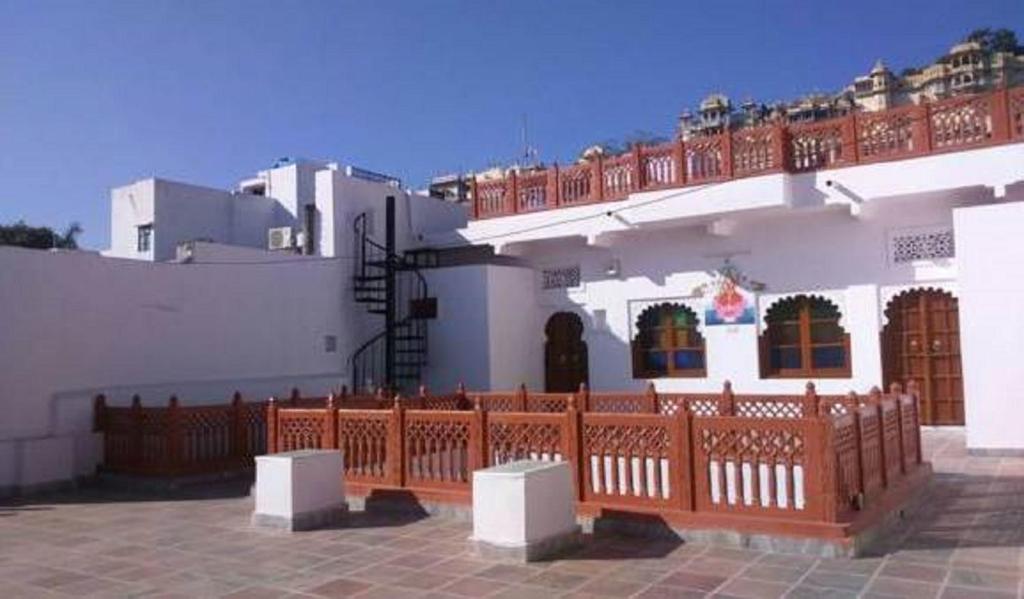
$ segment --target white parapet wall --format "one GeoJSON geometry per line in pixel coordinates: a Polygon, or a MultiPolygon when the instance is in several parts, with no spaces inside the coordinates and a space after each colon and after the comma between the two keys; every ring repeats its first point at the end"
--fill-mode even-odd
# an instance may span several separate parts
{"type": "Polygon", "coordinates": [[[142,395],[144,405],[165,405],[170,394],[177,394],[183,403],[227,403],[236,388],[248,400],[261,400],[297,387],[310,394],[321,394],[346,382],[345,356],[325,339],[347,335],[342,315],[349,303],[338,260],[312,259],[303,262],[232,264],[160,264],[104,257],[89,252],[51,252],[0,247],[0,495],[43,487],[93,473],[101,454],[100,437],[92,432],[92,408],[94,395],[104,392],[112,405],[127,405],[133,392],[142,395]]]}
{"type": "Polygon", "coordinates": [[[995,452],[1024,453],[1024,310],[1024,245],[1020,241],[1024,228],[1024,202],[1009,202],[1004,204],[959,209],[954,212],[955,238],[958,257],[960,300],[959,309],[968,449],[978,452],[995,452]]]}

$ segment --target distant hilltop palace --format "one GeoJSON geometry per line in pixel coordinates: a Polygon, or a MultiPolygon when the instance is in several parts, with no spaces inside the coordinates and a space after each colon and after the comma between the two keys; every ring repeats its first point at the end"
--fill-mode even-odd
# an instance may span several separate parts
{"type": "Polygon", "coordinates": [[[721,132],[725,128],[762,125],[779,120],[791,123],[812,121],[842,116],[852,111],[874,112],[904,105],[938,100],[961,94],[978,92],[1002,86],[1010,87],[1024,83],[1024,49],[1013,42],[1007,46],[994,48],[987,42],[970,39],[953,46],[948,53],[926,67],[905,69],[899,75],[895,74],[879,59],[866,75],[856,77],[852,83],[836,94],[811,94],[789,103],[781,102],[770,105],[746,100],[737,109],[724,94],[713,94],[704,99],[695,113],[685,111],[679,118],[679,134],[684,139],[721,132]]]}
{"type": "MultiPolygon", "coordinates": [[[[683,140],[718,134],[724,130],[763,125],[776,122],[803,123],[843,116],[852,112],[874,112],[906,105],[939,100],[953,96],[1024,84],[1024,46],[1018,45],[1013,31],[984,29],[974,32],[927,67],[903,69],[899,74],[893,72],[879,59],[867,74],[856,77],[851,84],[835,94],[810,94],[791,102],[761,103],[749,99],[736,107],[725,94],[711,94],[703,100],[695,111],[684,111],[679,118],[677,135],[683,140]]],[[[531,171],[543,165],[533,163],[492,167],[465,174],[453,173],[433,178],[430,185],[430,195],[456,202],[466,202],[470,196],[470,182],[500,179],[509,171],[531,171]]],[[[598,144],[585,148],[578,160],[588,160],[599,154],[615,154],[614,149],[598,144]]]]}

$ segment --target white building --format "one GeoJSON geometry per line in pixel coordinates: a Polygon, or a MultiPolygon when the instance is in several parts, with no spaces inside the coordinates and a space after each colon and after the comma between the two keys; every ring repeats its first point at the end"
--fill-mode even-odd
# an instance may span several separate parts
{"type": "Polygon", "coordinates": [[[798,126],[746,129],[538,170],[472,183],[472,219],[457,205],[401,190],[393,181],[327,163],[297,162],[270,169],[231,192],[157,180],[143,181],[112,191],[113,244],[107,256],[0,249],[0,409],[19,418],[0,420],[0,489],[31,487],[91,472],[98,446],[89,426],[92,396],[102,391],[117,405],[139,392],[150,405],[174,393],[185,402],[223,402],[236,388],[252,399],[286,392],[295,385],[312,394],[374,380],[356,367],[382,335],[379,261],[363,254],[362,232],[379,245],[386,239],[386,197],[394,197],[395,254],[408,256],[398,275],[425,287],[396,301],[396,352],[419,353],[424,362],[399,382],[446,390],[463,381],[470,389],[507,389],[523,382],[533,389],[574,390],[582,381],[599,390],[639,389],[651,380],[662,392],[714,391],[727,379],[739,393],[801,393],[809,380],[823,393],[865,392],[876,385],[915,380],[922,392],[923,414],[930,424],[967,424],[969,448],[981,451],[1024,451],[1019,394],[1024,387],[1024,318],[1016,307],[1024,298],[1024,251],[1018,250],[1024,212],[1024,87],[934,104],[923,119],[905,122],[903,109],[798,126]],[[303,251],[267,251],[270,233],[281,226],[308,235],[303,251]]]}

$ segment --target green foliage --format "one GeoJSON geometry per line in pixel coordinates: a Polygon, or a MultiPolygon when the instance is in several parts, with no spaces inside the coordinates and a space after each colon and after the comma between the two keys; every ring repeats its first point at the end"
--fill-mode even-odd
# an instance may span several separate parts
{"type": "Polygon", "coordinates": [[[981,46],[983,50],[991,52],[1008,52],[1017,54],[1024,53],[1024,47],[1019,44],[1015,32],[1006,28],[993,29],[989,28],[979,28],[968,34],[964,41],[977,42],[981,46]]]}
{"type": "Polygon", "coordinates": [[[82,227],[77,223],[70,224],[61,235],[48,227],[32,227],[21,221],[9,225],[0,225],[0,246],[6,245],[34,249],[78,249],[77,238],[82,232],[82,227]]]}

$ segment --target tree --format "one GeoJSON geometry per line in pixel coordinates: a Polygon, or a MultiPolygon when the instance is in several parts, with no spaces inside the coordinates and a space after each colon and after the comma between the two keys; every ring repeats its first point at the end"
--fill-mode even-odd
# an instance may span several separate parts
{"type": "Polygon", "coordinates": [[[970,32],[964,41],[977,42],[985,52],[1008,52],[1018,54],[1024,52],[1024,46],[1019,45],[1015,32],[1006,28],[993,29],[989,28],[980,28],[970,32]]]}
{"type": "Polygon", "coordinates": [[[73,222],[60,235],[48,227],[35,227],[27,225],[23,220],[10,225],[0,225],[0,246],[5,245],[34,249],[78,249],[77,238],[83,230],[79,223],[73,222]]]}

